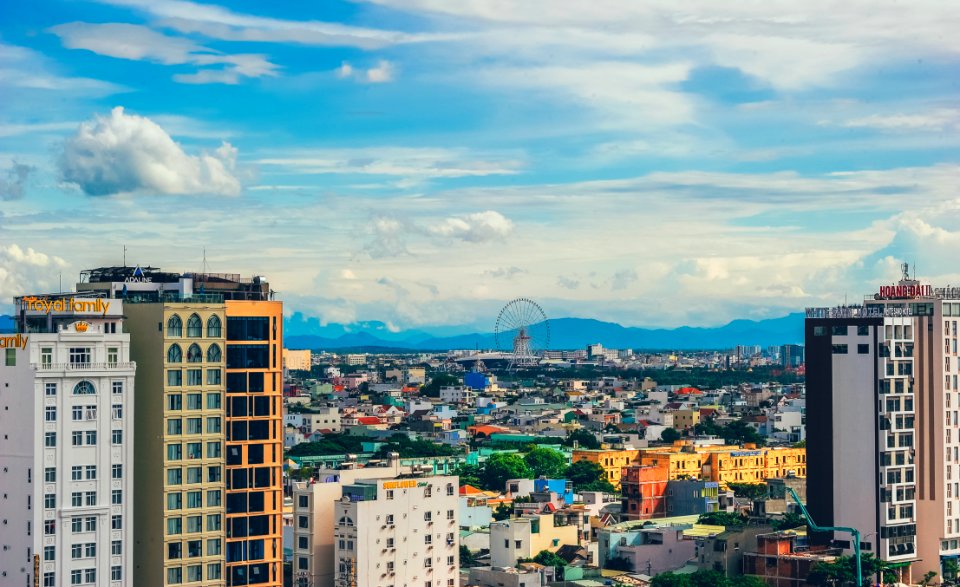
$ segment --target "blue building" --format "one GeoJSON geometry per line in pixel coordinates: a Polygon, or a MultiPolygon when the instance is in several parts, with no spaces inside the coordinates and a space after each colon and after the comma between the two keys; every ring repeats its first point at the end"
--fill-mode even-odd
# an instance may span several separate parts
{"type": "Polygon", "coordinates": [[[666,493],[667,516],[680,516],[697,515],[719,511],[719,484],[713,481],[697,480],[675,480],[667,482],[666,493]]]}
{"type": "Polygon", "coordinates": [[[555,493],[562,497],[566,505],[571,505],[574,501],[573,487],[572,482],[565,479],[549,479],[541,478],[534,480],[534,492],[540,493],[551,492],[555,493]]]}

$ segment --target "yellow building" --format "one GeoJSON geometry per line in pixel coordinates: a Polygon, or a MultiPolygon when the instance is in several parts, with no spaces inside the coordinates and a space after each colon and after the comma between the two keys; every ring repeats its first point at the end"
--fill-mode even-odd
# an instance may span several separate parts
{"type": "Polygon", "coordinates": [[[244,279],[232,274],[176,274],[147,269],[125,267],[88,270],[77,290],[124,298],[124,331],[130,333],[131,359],[138,364],[135,389],[134,466],[137,490],[134,502],[134,521],[137,535],[133,554],[137,583],[151,586],[224,587],[231,585],[274,587],[282,586],[282,307],[262,278],[244,279]]]}
{"type": "Polygon", "coordinates": [[[748,444],[743,447],[724,445],[710,445],[698,446],[682,440],[669,447],[640,449],[639,464],[661,466],[666,464],[668,480],[690,478],[717,481],[723,489],[730,483],[762,483],[767,479],[787,476],[791,474],[800,477],[806,477],[806,453],[804,448],[784,447],[759,448],[748,444]]]}
{"type": "Polygon", "coordinates": [[[699,409],[680,409],[672,412],[673,416],[673,428],[680,431],[688,430],[700,423],[700,413],[699,409]]]}
{"type": "Polygon", "coordinates": [[[604,477],[619,491],[622,468],[628,466],[636,460],[641,451],[630,449],[623,450],[611,449],[574,449],[572,456],[572,462],[587,461],[599,464],[604,469],[604,477]]]}
{"type": "Polygon", "coordinates": [[[283,348],[283,366],[289,370],[300,370],[309,371],[311,368],[312,355],[310,350],[294,350],[283,348]]]}

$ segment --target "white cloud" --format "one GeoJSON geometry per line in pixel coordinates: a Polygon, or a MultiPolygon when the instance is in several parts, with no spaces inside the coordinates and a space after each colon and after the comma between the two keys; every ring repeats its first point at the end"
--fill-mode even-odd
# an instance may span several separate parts
{"type": "Polygon", "coordinates": [[[125,91],[123,86],[95,79],[64,76],[57,73],[47,59],[40,53],[18,46],[0,43],[0,86],[7,88],[17,88],[27,90],[54,91],[70,92],[75,95],[92,96],[104,96],[125,91]]]}
{"type": "Polygon", "coordinates": [[[57,291],[60,275],[67,266],[66,262],[60,257],[45,254],[28,247],[24,248],[16,244],[5,245],[0,244],[0,301],[4,306],[12,297],[29,293],[44,293],[57,291]]]}
{"type": "Polygon", "coordinates": [[[6,178],[0,177],[0,200],[10,200],[19,199],[24,195],[24,191],[27,182],[30,176],[36,169],[35,167],[13,161],[10,167],[6,172],[6,178]]]}
{"type": "Polygon", "coordinates": [[[281,43],[291,43],[322,46],[342,46],[372,49],[391,45],[451,39],[454,35],[442,34],[414,34],[402,32],[367,28],[318,21],[288,20],[257,16],[235,12],[219,6],[197,3],[184,0],[101,0],[103,3],[136,8],[160,19],[159,24],[183,33],[203,35],[212,38],[227,41],[281,43]]]}
{"type": "Polygon", "coordinates": [[[509,280],[513,279],[517,275],[527,274],[528,271],[515,266],[511,266],[507,267],[499,267],[495,269],[484,271],[483,275],[488,277],[497,278],[503,278],[509,280]]]}
{"type": "Polygon", "coordinates": [[[196,44],[189,39],[164,35],[144,26],[119,23],[96,24],[80,22],[73,22],[55,26],[48,30],[60,37],[64,46],[71,49],[85,49],[98,54],[122,59],[153,62],[168,65],[192,64],[200,67],[223,66],[217,69],[203,69],[191,74],[178,74],[173,77],[176,82],[200,84],[211,83],[237,84],[242,77],[253,78],[276,75],[277,66],[267,60],[265,56],[257,54],[224,54],[196,44]]]}
{"type": "Polygon", "coordinates": [[[517,174],[523,163],[518,159],[486,157],[463,149],[393,147],[361,148],[297,151],[259,159],[258,164],[267,167],[272,167],[303,174],[352,174],[396,176],[420,180],[435,178],[449,178],[517,174]]]}
{"type": "Polygon", "coordinates": [[[341,65],[336,71],[338,77],[342,79],[351,77],[354,73],[354,69],[348,62],[344,61],[341,65]]]}
{"type": "Polygon", "coordinates": [[[388,61],[384,60],[380,60],[376,66],[366,70],[366,80],[371,83],[383,83],[392,81],[394,77],[394,66],[388,61]]]}
{"type": "Polygon", "coordinates": [[[59,160],[59,171],[63,181],[77,186],[88,195],[108,195],[128,193],[237,195],[242,187],[234,174],[236,149],[224,142],[214,153],[189,155],[158,125],[147,118],[125,113],[122,107],[117,107],[107,116],[97,116],[92,120],[81,124],[77,132],[65,142],[64,150],[59,160]]]}
{"type": "Polygon", "coordinates": [[[514,227],[513,222],[498,212],[491,210],[475,213],[460,216],[447,218],[437,224],[429,226],[428,230],[434,235],[471,242],[486,242],[494,240],[501,240],[510,235],[514,227]]]}
{"type": "MultiPolygon", "coordinates": [[[[875,114],[851,119],[841,122],[840,126],[852,128],[872,128],[884,131],[896,132],[917,131],[935,132],[954,131],[960,130],[960,109],[952,108],[933,108],[921,113],[910,113],[875,114]]],[[[831,124],[827,121],[822,124],[831,124]]]]}

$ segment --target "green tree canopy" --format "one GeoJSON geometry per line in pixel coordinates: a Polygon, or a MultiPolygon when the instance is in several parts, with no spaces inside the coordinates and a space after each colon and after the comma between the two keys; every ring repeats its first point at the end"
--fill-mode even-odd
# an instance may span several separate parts
{"type": "Polygon", "coordinates": [[[681,438],[680,432],[672,428],[665,428],[662,432],[660,436],[660,440],[667,443],[672,443],[677,440],[681,438]]]}
{"type": "Polygon", "coordinates": [[[612,492],[616,490],[606,479],[604,469],[597,463],[583,460],[574,463],[567,469],[565,475],[568,480],[572,481],[574,487],[574,491],[601,491],[612,492]]]}
{"type": "MultiPolygon", "coordinates": [[[[842,556],[830,563],[820,562],[814,566],[807,578],[807,582],[813,585],[824,586],[830,585],[841,586],[855,584],[856,570],[856,562],[854,557],[842,556]]],[[[889,569],[886,563],[878,559],[872,553],[864,553],[861,557],[861,570],[864,584],[869,584],[872,578],[878,574],[882,574],[884,582],[892,582],[896,580],[896,574],[889,569]]]]}
{"type": "Polygon", "coordinates": [[[556,450],[548,448],[538,448],[531,449],[523,458],[535,478],[542,476],[551,479],[561,478],[566,467],[566,458],[563,454],[556,450]]]}
{"type": "Polygon", "coordinates": [[[590,449],[598,449],[601,445],[594,434],[584,429],[577,429],[569,435],[566,438],[563,443],[566,446],[573,446],[575,441],[577,443],[579,448],[590,449]]]}
{"type": "Polygon", "coordinates": [[[729,512],[720,511],[701,514],[698,519],[699,523],[704,524],[722,526],[743,526],[746,522],[746,518],[739,514],[729,512]]]}
{"type": "Polygon", "coordinates": [[[532,478],[532,472],[521,455],[508,453],[494,453],[485,463],[480,478],[484,488],[503,492],[507,479],[532,478]]]}
{"type": "Polygon", "coordinates": [[[494,511],[493,510],[492,516],[495,521],[499,521],[507,519],[511,517],[513,512],[513,507],[505,503],[500,503],[494,511]]]}
{"type": "Polygon", "coordinates": [[[420,394],[429,397],[438,398],[441,387],[457,386],[462,384],[461,380],[454,376],[446,374],[438,374],[431,378],[430,382],[420,388],[420,394]]]}
{"type": "Polygon", "coordinates": [[[767,486],[763,483],[729,483],[728,487],[734,491],[735,496],[752,499],[761,499],[765,497],[767,493],[767,486]]]}
{"type": "Polygon", "coordinates": [[[807,522],[801,514],[794,512],[787,512],[781,519],[773,520],[772,525],[775,530],[780,531],[793,529],[801,526],[805,526],[807,522]]]}
{"type": "Polygon", "coordinates": [[[458,476],[461,485],[469,485],[477,487],[482,487],[481,474],[482,471],[480,466],[462,463],[455,469],[454,474],[458,476]]]}
{"type": "Polygon", "coordinates": [[[766,583],[761,578],[750,576],[744,576],[728,578],[722,573],[712,570],[701,569],[691,574],[662,573],[653,578],[651,587],[765,587],[766,583]]]}

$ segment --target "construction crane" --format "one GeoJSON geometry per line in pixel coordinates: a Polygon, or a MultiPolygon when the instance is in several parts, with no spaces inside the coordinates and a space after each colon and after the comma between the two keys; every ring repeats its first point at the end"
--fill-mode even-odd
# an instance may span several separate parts
{"type": "Polygon", "coordinates": [[[856,528],[846,527],[819,526],[815,523],[797,494],[791,487],[786,487],[786,491],[790,494],[793,500],[795,501],[807,523],[809,531],[815,532],[836,531],[850,533],[853,537],[856,566],[856,587],[862,587],[863,583],[861,563],[860,532],[856,528]]]}

